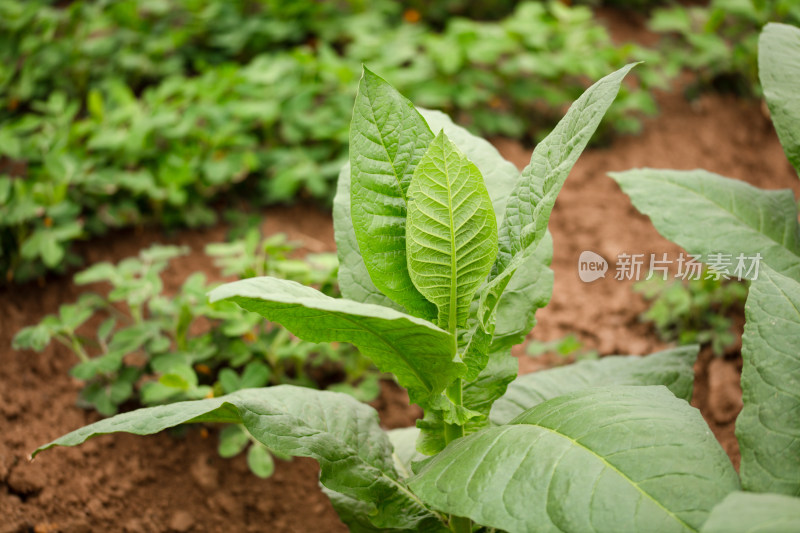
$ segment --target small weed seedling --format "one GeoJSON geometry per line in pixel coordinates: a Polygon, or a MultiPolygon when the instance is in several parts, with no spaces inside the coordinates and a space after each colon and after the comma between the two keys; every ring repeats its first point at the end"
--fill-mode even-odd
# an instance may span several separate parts
{"type": "Polygon", "coordinates": [[[676,342],[681,345],[694,344],[709,345],[716,356],[723,356],[726,350],[736,341],[731,313],[736,311],[741,312],[747,295],[747,288],[746,284],[703,273],[698,279],[689,279],[682,282],[678,280],[664,280],[657,277],[639,282],[634,285],[634,290],[642,294],[650,304],[649,309],[640,316],[643,320],[652,322],[661,339],[667,342],[676,342]]]}
{"type": "MultiPolygon", "coordinates": [[[[209,295],[213,301],[229,301],[284,325],[297,336],[313,342],[352,342],[384,372],[391,372],[426,414],[414,428],[384,432],[373,409],[347,395],[286,385],[241,391],[218,398],[184,402],[126,413],[79,429],[37,449],[76,445],[93,436],[120,431],[146,435],[185,422],[240,422],[256,440],[281,453],[315,458],[321,466],[320,482],[343,521],[356,531],[643,531],[699,531],[721,501],[725,518],[748,509],[738,501],[739,477],[697,410],[689,405],[696,345],[644,357],[611,357],[539,372],[514,380],[518,366],[509,349],[530,331],[536,310],[548,301],[552,287],[547,223],[558,192],[617,92],[631,64],[595,83],[575,102],[553,132],[539,144],[521,175],[486,142],[474,137],[438,113],[418,110],[374,73],[363,72],[350,129],[350,164],[340,175],[334,215],[343,298],[332,298],[304,285],[268,277],[251,278],[218,287],[209,295]]],[[[771,498],[772,506],[797,507],[795,500],[784,496],[771,498]]],[[[743,458],[753,449],[744,441],[743,458]]]]}
{"type": "MultiPolygon", "coordinates": [[[[203,274],[190,275],[175,296],[165,294],[160,274],[171,260],[188,252],[184,247],[155,245],[115,265],[101,262],[75,275],[76,284],[107,282],[112,287],[107,296],[85,292],[75,304],[62,305],[58,314],[46,317],[40,324],[23,329],[16,335],[13,348],[42,350],[54,339],[70,348],[80,361],[70,373],[85,384],[78,403],[108,416],[116,414],[122,404],[132,401],[146,406],[218,396],[243,389],[288,383],[308,387],[317,387],[325,366],[336,367],[345,380],[330,386],[367,402],[377,396],[379,384],[371,363],[348,344],[318,344],[298,339],[278,325],[264,323],[259,316],[227,301],[209,305],[206,295],[211,288],[203,274]],[[92,318],[104,319],[92,339],[80,333],[81,326],[92,318]]],[[[334,254],[316,254],[300,261],[286,257],[299,246],[280,233],[263,239],[258,230],[250,230],[244,240],[208,245],[207,250],[227,275],[247,278],[257,271],[312,284],[333,295],[339,291],[336,282],[337,262],[334,254]]],[[[252,440],[242,428],[229,427],[221,431],[219,453],[227,458],[243,451],[252,440]]],[[[248,448],[248,462],[254,472],[264,477],[271,473],[272,463],[267,450],[260,445],[248,448]]]]}

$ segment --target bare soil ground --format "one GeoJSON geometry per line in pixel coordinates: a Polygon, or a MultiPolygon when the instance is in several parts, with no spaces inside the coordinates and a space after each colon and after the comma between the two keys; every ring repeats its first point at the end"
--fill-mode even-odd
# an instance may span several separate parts
{"type": "MultiPolygon", "coordinates": [[[[298,459],[278,464],[274,477],[263,481],[250,474],[242,457],[224,461],[216,453],[216,435],[193,429],[180,437],[162,434],[144,438],[122,435],[98,438],[77,449],[54,449],[30,464],[26,456],[37,446],[98,417],[74,406],[80,385],[66,373],[76,361],[68,351],[55,345],[40,353],[11,351],[10,344],[14,333],[76,298],[82,290],[65,278],[50,280],[43,286],[31,285],[0,289],[0,533],[112,531],[135,532],[346,531],[318,487],[315,461],[298,459]]],[[[587,151],[575,167],[556,205],[550,225],[554,240],[555,289],[551,304],[539,313],[539,323],[532,335],[546,341],[575,332],[587,346],[605,354],[644,354],[664,347],[650,328],[637,319],[646,306],[627,281],[618,281],[611,275],[592,283],[582,283],[576,274],[579,252],[591,249],[613,262],[619,253],[666,253],[675,258],[681,250],[658,235],[647,218],[639,215],[606,172],[642,166],[688,169],[701,167],[766,188],[791,188],[800,195],[800,184],[788,164],[761,104],[711,94],[689,104],[678,93],[660,95],[661,116],[648,121],[641,136],[617,139],[610,147],[587,151]]],[[[718,360],[704,352],[696,365],[695,403],[736,465],[739,457],[732,424],[742,402],[738,379],[741,362],[736,350],[718,360]]],[[[156,241],[184,243],[194,250],[165,273],[165,285],[175,291],[188,274],[200,270],[216,275],[201,253],[204,245],[224,238],[224,227],[208,231],[183,232],[171,239],[151,231],[118,233],[85,246],[86,261],[119,260],[156,241]]],[[[308,207],[272,209],[265,213],[265,231],[281,231],[307,243],[310,251],[334,250],[330,216],[308,207]]],[[[419,412],[405,406],[405,393],[387,384],[376,404],[387,428],[412,424],[419,412]]],[[[520,167],[528,161],[530,150],[515,143],[496,140],[499,149],[520,167]]],[[[534,371],[559,362],[552,357],[520,357],[521,372],[534,371]]]]}

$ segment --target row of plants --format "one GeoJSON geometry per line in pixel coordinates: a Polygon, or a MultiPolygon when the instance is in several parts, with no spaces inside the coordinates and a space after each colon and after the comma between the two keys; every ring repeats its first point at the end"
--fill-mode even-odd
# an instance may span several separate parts
{"type": "MultiPolygon", "coordinates": [[[[517,364],[509,349],[524,339],[552,292],[552,243],[546,227],[559,190],[617,93],[632,63],[594,83],[570,108],[553,132],[537,146],[521,175],[488,144],[436,113],[417,109],[384,80],[365,69],[351,124],[350,162],[340,173],[334,213],[342,298],[332,298],[308,286],[265,275],[223,285],[210,292],[211,301],[233,303],[288,328],[299,337],[314,342],[352,342],[384,372],[391,372],[425,413],[416,427],[385,432],[374,410],[344,394],[283,385],[129,412],[83,427],[35,450],[77,445],[94,436],[117,432],[151,434],[181,423],[240,422],[255,440],[281,453],[315,458],[321,466],[320,483],[344,522],[355,531],[700,531],[704,532],[795,531],[800,525],[800,436],[796,341],[800,333],[800,229],[796,200],[790,191],[766,191],[703,171],[635,170],[611,175],[661,233],[701,258],[713,252],[759,254],[763,261],[749,288],[743,344],[743,409],[735,428],[742,457],[738,474],[697,410],[690,406],[697,346],[683,347],[645,357],[608,357],[517,377],[517,364]]],[[[760,77],[776,129],[791,163],[800,172],[798,100],[800,28],[770,23],[759,44],[760,77]]]]}
{"type": "MultiPolygon", "coordinates": [[[[655,56],[631,44],[615,46],[604,27],[596,23],[587,7],[569,7],[557,2],[522,2],[507,17],[489,23],[454,17],[435,29],[416,11],[393,2],[279,2],[272,0],[167,0],[100,2],[80,0],[62,6],[48,0],[1,0],[0,5],[0,268],[6,281],[22,281],[79,263],[80,258],[72,252],[72,242],[116,228],[153,222],[166,227],[210,225],[218,216],[214,206],[221,194],[238,193],[257,204],[289,201],[299,196],[331,201],[337,170],[346,158],[350,107],[362,62],[367,62],[425,107],[442,109],[478,133],[539,140],[555,122],[560,109],[582,92],[587,77],[596,77],[631,60],[655,56]]],[[[654,85],[660,77],[643,69],[637,88],[625,88],[611,114],[608,130],[635,131],[639,115],[656,111],[651,97],[642,89],[654,85]]]]}
{"type": "MultiPolygon", "coordinates": [[[[228,302],[209,304],[206,294],[215,287],[202,272],[189,276],[174,295],[166,292],[160,275],[173,260],[189,252],[186,247],[155,245],[114,265],[104,261],[74,275],[76,285],[99,284],[106,290],[85,292],[76,302],[62,305],[57,314],[46,316],[39,324],[22,329],[14,338],[13,348],[41,351],[54,341],[67,347],[79,361],[69,373],[84,384],[78,399],[79,406],[94,409],[106,417],[115,414],[123,407],[151,406],[186,400],[216,397],[243,389],[283,384],[328,389],[347,393],[365,402],[374,399],[379,391],[378,375],[371,363],[349,344],[319,344],[300,340],[279,325],[263,323],[259,316],[228,302]]],[[[213,260],[223,276],[241,278],[268,275],[312,285],[328,296],[339,296],[335,254],[310,254],[303,259],[293,259],[299,243],[288,241],[283,233],[262,238],[258,229],[250,229],[242,239],[206,245],[207,260],[213,260]]],[[[272,472],[272,460],[269,451],[257,442],[248,448],[252,439],[236,424],[220,431],[219,453],[226,458],[248,449],[248,463],[256,474],[266,477],[272,472]]]]}

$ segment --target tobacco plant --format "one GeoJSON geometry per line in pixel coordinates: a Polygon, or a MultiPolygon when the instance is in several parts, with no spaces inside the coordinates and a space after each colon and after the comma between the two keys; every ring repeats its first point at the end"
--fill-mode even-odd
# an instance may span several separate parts
{"type": "Polygon", "coordinates": [[[548,301],[552,288],[551,245],[546,226],[560,188],[633,65],[629,65],[596,82],[572,106],[554,130],[536,149],[521,175],[488,144],[456,126],[440,113],[419,110],[375,74],[363,71],[350,129],[350,163],[340,174],[334,217],[340,264],[339,281],[344,298],[331,298],[303,284],[259,276],[221,286],[209,294],[212,301],[230,301],[287,327],[294,335],[315,342],[351,341],[383,371],[391,372],[425,413],[415,428],[383,432],[375,410],[343,394],[284,386],[244,390],[222,397],[129,412],[79,429],[35,450],[78,444],[93,436],[120,431],[146,435],[185,422],[240,422],[257,441],[282,454],[313,457],[321,464],[320,482],[344,522],[354,531],[698,531],[715,505],[740,487],[735,470],[696,409],[689,406],[697,347],[684,347],[646,357],[611,357],[532,374],[514,381],[518,367],[509,347],[522,341],[534,323],[534,312],[548,301]]]}
{"type": "MultiPolygon", "coordinates": [[[[800,380],[800,364],[798,348],[800,341],[800,227],[796,200],[791,190],[763,190],[743,182],[702,170],[684,171],[649,169],[636,169],[611,175],[640,211],[649,216],[658,231],[696,257],[732,257],[730,267],[721,270],[724,275],[734,276],[735,258],[740,255],[760,257],[758,268],[748,272],[751,283],[745,306],[746,322],[742,339],[742,371],[743,409],[736,422],[736,432],[741,451],[741,486],[745,492],[729,496],[712,515],[702,531],[797,531],[800,527],[800,430],[798,384],[800,380]]],[[[791,165],[800,175],[800,28],[773,23],[766,26],[759,39],[758,53],[759,77],[777,134],[791,165]]]]}

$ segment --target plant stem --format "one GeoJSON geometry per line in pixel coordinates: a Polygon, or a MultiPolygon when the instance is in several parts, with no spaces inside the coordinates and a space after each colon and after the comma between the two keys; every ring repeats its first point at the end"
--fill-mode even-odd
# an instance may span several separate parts
{"type": "Polygon", "coordinates": [[[451,514],[450,523],[450,529],[455,533],[471,533],[472,529],[472,521],[468,518],[452,516],[451,514]]]}
{"type": "MultiPolygon", "coordinates": [[[[446,394],[454,404],[460,406],[462,403],[462,379],[456,379],[447,389],[446,394]]],[[[447,444],[456,439],[464,436],[464,427],[457,424],[445,424],[444,432],[445,442],[447,444]]]]}

